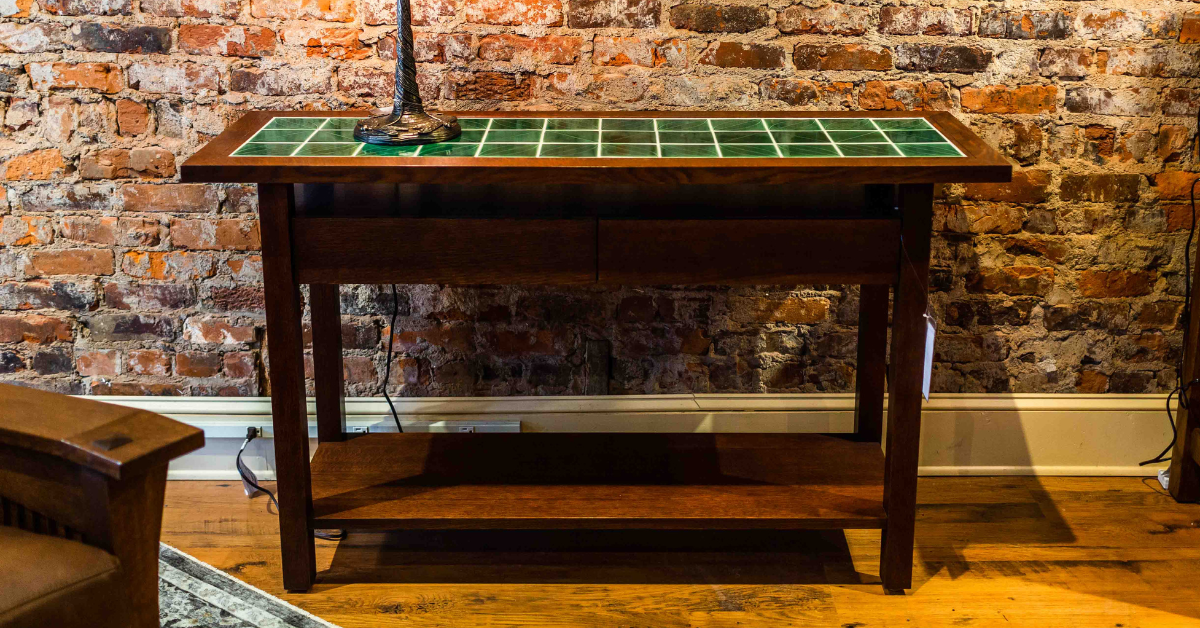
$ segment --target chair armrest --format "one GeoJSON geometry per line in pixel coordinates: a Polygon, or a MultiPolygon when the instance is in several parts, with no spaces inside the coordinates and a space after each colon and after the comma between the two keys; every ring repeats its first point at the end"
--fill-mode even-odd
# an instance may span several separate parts
{"type": "Polygon", "coordinates": [[[37,452],[72,462],[118,480],[165,464],[171,459],[202,447],[205,441],[202,430],[151,412],[0,383],[0,444],[37,452]]]}

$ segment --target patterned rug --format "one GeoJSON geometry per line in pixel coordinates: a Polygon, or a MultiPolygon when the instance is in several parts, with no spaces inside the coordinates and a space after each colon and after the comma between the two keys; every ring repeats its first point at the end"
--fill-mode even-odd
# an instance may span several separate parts
{"type": "Polygon", "coordinates": [[[338,627],[234,578],[167,545],[161,543],[159,559],[159,582],[161,627],[166,628],[336,628],[338,627]]]}

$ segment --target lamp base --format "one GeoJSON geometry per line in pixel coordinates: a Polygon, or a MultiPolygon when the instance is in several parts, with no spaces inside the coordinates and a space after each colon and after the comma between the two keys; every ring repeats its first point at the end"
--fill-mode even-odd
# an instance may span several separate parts
{"type": "Polygon", "coordinates": [[[355,139],[362,142],[380,145],[420,145],[448,141],[461,135],[461,128],[455,116],[436,116],[423,112],[403,112],[399,115],[392,113],[360,120],[353,131],[355,139]]]}

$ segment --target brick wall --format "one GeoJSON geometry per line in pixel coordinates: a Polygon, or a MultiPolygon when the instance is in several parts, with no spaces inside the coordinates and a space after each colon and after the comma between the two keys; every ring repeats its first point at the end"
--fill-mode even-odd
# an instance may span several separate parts
{"type": "MultiPolygon", "coordinates": [[[[839,109],[952,111],[1019,166],[1012,184],[949,186],[937,208],[932,300],[942,322],[934,387],[941,391],[1167,391],[1179,351],[1188,188],[1197,175],[1192,144],[1200,93],[1200,4],[1178,0],[1054,1],[994,4],[949,0],[942,6],[896,2],[714,3],[653,0],[414,0],[420,81],[427,103],[446,109],[839,109]]],[[[177,165],[246,109],[265,108],[330,110],[390,102],[394,0],[0,0],[0,291],[0,377],[62,391],[107,394],[257,395],[265,391],[261,270],[252,188],[177,184],[177,165]]],[[[856,290],[833,286],[750,289],[456,289],[412,285],[402,290],[393,388],[408,395],[577,393],[585,389],[588,341],[610,341],[614,393],[708,391],[843,391],[852,389],[856,290]]],[[[352,394],[379,394],[390,293],[362,285],[343,290],[347,377],[352,394]]]]}

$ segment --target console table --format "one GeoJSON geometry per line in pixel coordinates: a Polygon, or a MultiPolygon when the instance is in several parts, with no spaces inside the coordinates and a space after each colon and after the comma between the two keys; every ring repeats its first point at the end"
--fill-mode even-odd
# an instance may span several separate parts
{"type": "Polygon", "coordinates": [[[881,581],[892,592],[911,587],[926,300],[934,183],[1010,181],[1011,165],[948,113],[686,112],[515,112],[459,115],[465,132],[454,142],[418,147],[383,147],[355,143],[351,129],[363,113],[258,112],[249,112],[181,166],[184,182],[258,183],[284,580],[287,590],[308,591],[315,579],[313,528],[372,529],[436,528],[882,529],[881,581]],[[855,434],[345,434],[338,285],[356,283],[706,285],[861,284],[855,434]],[[319,445],[310,461],[303,369],[301,284],[309,284],[319,445]],[[890,373],[886,359],[890,285],[893,289],[890,373]],[[886,437],[883,418],[885,386],[889,399],[886,437]]]}

